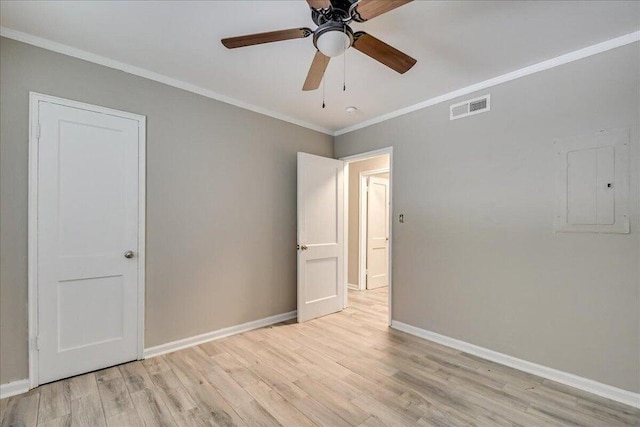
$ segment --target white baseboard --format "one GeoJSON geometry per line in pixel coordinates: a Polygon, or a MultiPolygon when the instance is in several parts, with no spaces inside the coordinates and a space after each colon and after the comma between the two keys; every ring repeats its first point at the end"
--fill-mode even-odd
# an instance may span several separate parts
{"type": "MultiPolygon", "coordinates": [[[[201,344],[210,341],[222,338],[285,321],[296,318],[298,312],[292,311],[290,312],[281,314],[221,329],[207,333],[183,339],[148,348],[144,350],[144,358],[149,358],[201,344]]],[[[24,379],[4,384],[0,384],[0,399],[6,398],[27,392],[30,388],[30,383],[29,379],[24,379]]]]}
{"type": "Polygon", "coordinates": [[[359,290],[359,286],[355,284],[349,283],[348,284],[348,288],[354,290],[359,290]]]}
{"type": "MultiPolygon", "coordinates": [[[[635,407],[640,409],[640,393],[635,393],[562,371],[517,358],[472,344],[397,321],[393,320],[391,324],[392,328],[504,365],[567,385],[590,393],[635,407]]],[[[207,342],[278,323],[295,318],[297,313],[293,311],[230,327],[148,348],[144,350],[144,357],[149,358],[201,344],[207,342]]],[[[28,378],[0,385],[0,399],[2,399],[27,392],[31,387],[28,378]]]]}
{"type": "Polygon", "coordinates": [[[640,394],[618,388],[556,369],[548,367],[501,353],[433,332],[397,321],[392,320],[391,327],[397,330],[413,335],[489,360],[504,365],[551,380],[603,397],[635,407],[640,409],[640,394]]]}
{"type": "Polygon", "coordinates": [[[30,383],[28,379],[24,379],[22,380],[15,381],[4,384],[0,384],[0,399],[4,399],[13,396],[27,392],[30,388],[30,383]]]}
{"type": "Polygon", "coordinates": [[[293,311],[276,315],[242,324],[220,329],[215,331],[174,341],[145,349],[143,354],[145,359],[157,356],[222,338],[267,326],[296,318],[298,312],[293,311]]]}

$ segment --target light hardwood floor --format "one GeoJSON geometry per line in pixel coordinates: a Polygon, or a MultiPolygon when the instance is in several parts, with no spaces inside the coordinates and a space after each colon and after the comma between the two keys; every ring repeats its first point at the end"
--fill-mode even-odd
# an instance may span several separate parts
{"type": "Polygon", "coordinates": [[[387,328],[386,287],[372,291],[350,292],[350,307],[343,312],[301,324],[291,322],[253,331],[139,362],[134,362],[38,387],[28,393],[0,401],[1,426],[173,426],[239,425],[244,426],[431,426],[553,426],[561,425],[606,426],[639,425],[639,410],[499,365],[387,328]]]}

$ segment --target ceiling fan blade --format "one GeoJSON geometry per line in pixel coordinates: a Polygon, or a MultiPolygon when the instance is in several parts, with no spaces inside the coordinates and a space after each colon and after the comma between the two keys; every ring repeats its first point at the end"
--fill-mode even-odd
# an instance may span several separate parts
{"type": "Polygon", "coordinates": [[[358,13],[363,20],[369,20],[382,14],[383,14],[412,1],[413,0],[360,0],[356,9],[358,13]]]}
{"type": "Polygon", "coordinates": [[[355,40],[353,44],[354,48],[368,56],[376,60],[401,74],[403,74],[413,67],[417,61],[413,58],[400,51],[376,38],[364,32],[359,32],[354,35],[355,40]]]}
{"type": "Polygon", "coordinates": [[[315,55],[310,68],[303,86],[303,91],[307,91],[314,90],[318,88],[323,78],[324,74],[329,62],[330,58],[326,56],[319,51],[317,51],[315,55]]]}
{"type": "Polygon", "coordinates": [[[327,8],[331,5],[330,0],[306,0],[309,5],[309,6],[315,9],[322,9],[327,8]]]}
{"type": "Polygon", "coordinates": [[[294,28],[296,29],[291,29],[268,32],[247,35],[222,39],[221,41],[224,46],[230,49],[254,45],[280,41],[307,37],[314,32],[308,28],[294,28]]]}

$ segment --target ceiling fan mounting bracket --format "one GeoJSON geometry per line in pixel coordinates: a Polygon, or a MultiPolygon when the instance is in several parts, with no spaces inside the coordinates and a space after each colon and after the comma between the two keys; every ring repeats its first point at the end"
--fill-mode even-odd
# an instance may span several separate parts
{"type": "Polygon", "coordinates": [[[366,21],[357,13],[356,8],[358,1],[352,0],[331,0],[331,6],[324,8],[317,8],[311,7],[312,20],[316,25],[320,26],[328,22],[337,22],[347,24],[352,21],[362,22],[366,21]]]}

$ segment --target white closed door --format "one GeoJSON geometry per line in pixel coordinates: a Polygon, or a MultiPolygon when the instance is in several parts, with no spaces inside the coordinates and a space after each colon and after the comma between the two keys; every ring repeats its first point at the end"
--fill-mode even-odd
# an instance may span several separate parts
{"type": "Polygon", "coordinates": [[[344,305],[344,253],[343,240],[344,236],[343,161],[302,153],[298,153],[298,287],[298,300],[297,311],[298,321],[302,322],[342,310],[344,305]]]}
{"type": "Polygon", "coordinates": [[[366,285],[367,289],[373,289],[383,287],[389,285],[388,263],[389,225],[389,180],[385,178],[374,177],[370,177],[368,187],[367,210],[367,249],[366,266],[367,272],[366,276],[367,280],[366,285]]]}
{"type": "Polygon", "coordinates": [[[41,384],[136,359],[138,344],[138,214],[139,180],[138,175],[139,121],[53,103],[40,101],[37,108],[40,133],[38,144],[37,220],[38,358],[38,379],[41,384]]]}

